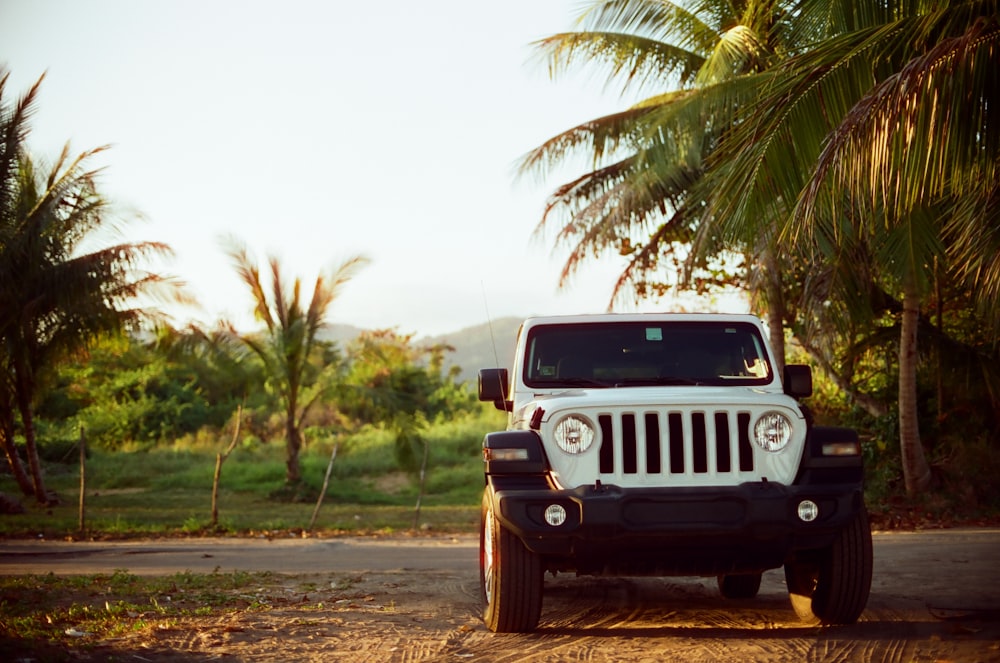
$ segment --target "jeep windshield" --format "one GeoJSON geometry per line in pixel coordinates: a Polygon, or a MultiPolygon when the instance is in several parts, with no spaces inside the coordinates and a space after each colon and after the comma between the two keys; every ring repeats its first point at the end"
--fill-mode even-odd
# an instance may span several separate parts
{"type": "Polygon", "coordinates": [[[532,328],[527,339],[523,378],[526,386],[538,388],[605,388],[633,386],[709,385],[747,386],[768,384],[771,379],[771,370],[764,342],[754,325],[737,322],[661,322],[613,322],[541,325],[532,328]]]}

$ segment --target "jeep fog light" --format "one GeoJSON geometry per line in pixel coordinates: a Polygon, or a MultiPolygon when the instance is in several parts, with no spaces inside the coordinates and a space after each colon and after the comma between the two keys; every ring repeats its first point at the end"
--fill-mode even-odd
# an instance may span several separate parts
{"type": "Polygon", "coordinates": [[[547,523],[552,526],[557,527],[561,525],[566,521],[567,515],[566,509],[562,506],[558,504],[552,504],[545,509],[544,516],[547,523]]]}
{"type": "Polygon", "coordinates": [[[775,452],[780,451],[785,448],[791,439],[792,423],[783,413],[771,411],[762,415],[757,421],[754,427],[754,437],[756,444],[766,451],[775,452]]]}
{"type": "Polygon", "coordinates": [[[595,428],[587,419],[577,415],[570,415],[559,421],[554,430],[554,438],[559,447],[564,451],[571,454],[579,454],[585,452],[593,444],[595,437],[595,428]]]}
{"type": "Polygon", "coordinates": [[[819,508],[817,504],[810,500],[804,500],[799,503],[797,511],[800,519],[805,522],[812,522],[819,516],[819,508]]]}

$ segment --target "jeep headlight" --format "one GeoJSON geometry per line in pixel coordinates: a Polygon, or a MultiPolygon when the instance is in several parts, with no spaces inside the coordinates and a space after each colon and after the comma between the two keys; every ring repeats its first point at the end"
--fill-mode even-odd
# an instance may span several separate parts
{"type": "Polygon", "coordinates": [[[792,432],[792,422],[784,414],[774,411],[770,411],[763,414],[754,425],[754,440],[764,451],[777,452],[783,450],[790,441],[792,432]]]}
{"type": "Polygon", "coordinates": [[[562,450],[570,454],[579,454],[588,450],[594,441],[596,432],[592,423],[584,417],[577,415],[570,415],[561,419],[554,428],[554,437],[557,444],[562,450]]]}

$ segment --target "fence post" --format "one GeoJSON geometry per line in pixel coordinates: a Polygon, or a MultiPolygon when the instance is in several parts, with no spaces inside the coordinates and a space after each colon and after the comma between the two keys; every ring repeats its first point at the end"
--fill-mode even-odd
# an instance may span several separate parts
{"type": "Polygon", "coordinates": [[[80,479],[79,510],[79,516],[78,518],[79,532],[82,536],[85,531],[85,510],[86,478],[85,472],[86,462],[86,447],[84,426],[80,425],[79,453],[80,479]]]}
{"type": "Polygon", "coordinates": [[[229,445],[225,451],[216,455],[216,463],[213,481],[211,501],[211,515],[210,526],[214,531],[218,526],[218,494],[221,477],[222,464],[234,450],[239,439],[242,419],[242,404],[237,408],[235,429],[229,445]]]}
{"type": "Polygon", "coordinates": [[[321,506],[328,487],[333,465],[339,449],[339,441],[334,444],[325,474],[324,481],[308,526],[307,531],[311,533],[313,529],[321,506]]]}

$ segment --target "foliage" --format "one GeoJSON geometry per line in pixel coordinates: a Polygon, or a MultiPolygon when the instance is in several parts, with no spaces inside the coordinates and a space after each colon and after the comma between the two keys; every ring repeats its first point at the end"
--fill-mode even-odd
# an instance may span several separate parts
{"type": "Polygon", "coordinates": [[[941,415],[947,394],[975,395],[975,410],[990,413],[984,431],[997,430],[1000,420],[997,375],[1000,212],[997,168],[1000,158],[996,113],[1000,76],[994,64],[1000,37],[996,0],[943,3],[751,0],[744,2],[665,2],[658,0],[603,0],[590,3],[581,13],[577,31],[555,35],[538,43],[554,74],[572,64],[602,67],[608,78],[645,97],[626,110],[579,125],[545,142],[522,161],[523,171],[538,172],[584,155],[594,168],[554,190],[541,225],[563,213],[557,240],[573,247],[564,278],[584,260],[614,252],[630,257],[617,288],[631,284],[639,298],[660,292],[648,282],[666,264],[683,265],[681,280],[729,253],[741,256],[747,272],[741,280],[768,318],[780,362],[787,328],[818,364],[872,416],[884,418],[893,404],[907,492],[912,496],[930,486],[932,476],[921,439],[923,404],[936,401],[941,415]],[[946,312],[953,319],[978,321],[959,328],[944,320],[946,312]],[[981,369],[952,371],[948,359],[981,369]],[[884,389],[884,375],[894,375],[894,389],[884,389]],[[936,381],[937,398],[929,402],[925,394],[936,381]]]}
{"type": "Polygon", "coordinates": [[[94,249],[99,232],[115,228],[111,206],[98,189],[97,172],[89,164],[104,148],[87,151],[73,158],[67,145],[49,169],[42,168],[29,154],[25,142],[30,127],[29,121],[41,80],[12,105],[4,96],[9,74],[0,67],[0,376],[0,440],[22,493],[33,493],[40,503],[48,500],[38,461],[34,415],[35,400],[48,375],[59,362],[84,349],[96,336],[125,328],[134,328],[151,314],[134,306],[137,295],[169,295],[168,280],[140,269],[147,258],[168,252],[167,246],[157,243],[122,244],[94,249]],[[17,428],[23,436],[31,477],[29,484],[13,444],[17,428]]]}
{"type": "Polygon", "coordinates": [[[821,301],[834,301],[833,316],[816,307],[810,335],[821,337],[850,325],[857,329],[889,313],[898,324],[898,396],[900,449],[907,493],[912,496],[931,487],[932,477],[919,432],[918,342],[921,312],[936,282],[961,286],[997,339],[995,257],[980,258],[985,236],[987,257],[1000,218],[994,199],[1000,197],[995,172],[1000,159],[1000,144],[993,129],[999,77],[992,63],[1000,40],[996,2],[962,2],[941,6],[888,2],[887,11],[861,12],[844,22],[820,23],[840,1],[805,2],[793,22],[817,37],[810,47],[754,77],[759,92],[738,97],[745,109],[740,122],[715,150],[708,180],[714,192],[709,209],[720,217],[729,237],[759,234],[762,216],[779,219],[782,236],[801,253],[814,255],[817,266],[809,276],[821,301]],[[971,272],[964,267],[970,260],[978,266],[971,272]]]}
{"type": "MultiPolygon", "coordinates": [[[[1000,508],[1000,498],[993,478],[1000,469],[1000,455],[997,450],[1000,439],[990,423],[997,414],[980,408],[982,383],[974,378],[979,366],[964,365],[959,355],[947,360],[953,365],[945,371],[963,374],[964,378],[948,382],[957,388],[946,395],[944,410],[939,412],[938,394],[934,388],[933,361],[927,361],[920,395],[920,427],[925,433],[930,467],[935,479],[936,489],[921,496],[910,506],[900,501],[901,494],[905,492],[898,433],[898,413],[892,409],[876,416],[857,404],[849,392],[842,389],[827,375],[820,373],[815,376],[813,396],[808,403],[818,423],[852,427],[861,431],[866,475],[866,502],[883,526],[907,526],[906,513],[908,508],[923,507],[932,521],[969,520],[984,514],[995,514],[1000,508]]],[[[894,356],[872,352],[859,358],[856,364],[858,380],[863,380],[871,393],[885,392],[887,399],[895,389],[894,356]]],[[[808,357],[793,353],[792,361],[802,361],[808,357]]]]}
{"type": "Polygon", "coordinates": [[[450,349],[446,346],[419,347],[414,345],[412,335],[400,335],[391,329],[364,333],[352,343],[349,352],[353,359],[347,381],[352,387],[342,398],[339,405],[344,412],[362,421],[379,422],[394,432],[396,440],[395,453],[399,463],[405,470],[416,471],[419,467],[425,441],[421,434],[428,423],[441,417],[473,409],[474,402],[471,394],[454,382],[459,369],[455,366],[447,374],[443,372],[444,355],[450,349]]]}
{"type": "Polygon", "coordinates": [[[52,389],[47,391],[38,411],[39,416],[53,415],[78,422],[83,427],[89,443],[101,448],[113,449],[132,444],[150,445],[194,431],[209,420],[210,407],[190,374],[123,333],[114,337],[106,337],[94,344],[83,360],[67,365],[60,370],[52,389]]]}
{"type": "MultiPolygon", "coordinates": [[[[227,434],[186,437],[174,444],[145,449],[93,452],[87,463],[87,537],[127,538],[132,536],[213,534],[287,536],[300,534],[310,519],[313,504],[275,500],[269,496],[284,478],[282,448],[247,441],[228,459],[219,491],[219,528],[209,528],[214,456],[226,444],[227,434]]],[[[898,503],[902,477],[895,440],[893,415],[875,421],[844,398],[844,393],[819,380],[812,404],[819,418],[829,423],[854,424],[869,432],[863,440],[867,470],[866,496],[878,528],[935,523],[997,522],[1000,500],[993,477],[1000,469],[1000,463],[987,444],[941,445],[930,455],[937,477],[949,491],[925,496],[916,506],[898,503]]],[[[312,534],[324,537],[341,532],[359,533],[409,530],[413,523],[413,502],[418,490],[413,476],[399,471],[394,456],[395,434],[379,427],[369,426],[343,438],[330,489],[312,534]]],[[[482,486],[481,440],[485,433],[504,426],[504,415],[487,404],[472,412],[430,425],[425,432],[431,454],[421,524],[440,531],[474,532],[477,527],[482,486]]],[[[79,476],[73,467],[51,462],[45,468],[48,482],[65,497],[61,505],[28,507],[28,513],[0,517],[0,536],[59,539],[79,536],[77,506],[79,476]]],[[[309,490],[319,491],[329,453],[328,441],[309,444],[302,454],[303,482],[309,490]]],[[[972,436],[972,426],[950,425],[948,437],[972,436]]],[[[0,493],[13,486],[10,476],[0,477],[0,493]]]]}
{"type": "Polygon", "coordinates": [[[360,256],[349,258],[332,271],[318,274],[308,301],[302,296],[300,279],[286,280],[283,276],[280,263],[274,256],[268,260],[268,278],[263,278],[256,261],[244,246],[235,240],[230,240],[229,254],[237,273],[253,296],[255,318],[266,326],[261,333],[239,333],[230,326],[230,333],[260,358],[264,366],[268,386],[278,397],[283,409],[286,447],[286,484],[293,487],[301,481],[299,454],[303,443],[302,429],[310,410],[340,379],[340,366],[330,346],[319,339],[318,334],[325,324],[325,316],[340,290],[368,260],[360,256]]]}
{"type": "MultiPolygon", "coordinates": [[[[81,425],[90,450],[133,453],[168,448],[176,453],[215,449],[241,398],[246,400],[242,440],[237,454],[253,459],[265,443],[284,435],[283,425],[272,416],[281,406],[272,393],[249,386],[263,382],[263,368],[256,355],[218,337],[213,343],[197,329],[184,332],[164,330],[154,338],[124,333],[99,339],[82,359],[61,365],[39,405],[39,444],[42,455],[74,464],[81,425]]],[[[399,467],[397,424],[421,416],[420,440],[430,440],[426,431],[458,426],[481,408],[471,393],[452,379],[459,369],[442,372],[445,348],[420,348],[408,337],[386,332],[366,334],[343,358],[328,344],[320,343],[326,362],[340,365],[341,382],[314,405],[302,428],[303,446],[323,456],[337,440],[344,446],[336,467],[353,468],[334,477],[394,472],[399,467]],[[386,454],[381,446],[389,439],[393,453],[386,454]],[[374,444],[380,452],[371,456],[365,451],[374,444]],[[360,458],[368,458],[371,466],[358,465],[360,458]]],[[[269,468],[228,464],[227,473],[250,473],[254,484],[273,487],[281,481],[269,468]]],[[[306,496],[319,488],[308,477],[319,457],[310,455],[304,460],[306,496]]],[[[439,463],[439,441],[432,440],[430,462],[439,463]]],[[[124,469],[115,488],[134,487],[124,469]]],[[[178,480],[178,470],[165,468],[156,475],[178,480]]]]}
{"type": "Polygon", "coordinates": [[[582,156],[594,169],[558,187],[550,197],[538,230],[557,221],[563,223],[555,241],[571,248],[562,276],[563,285],[588,259],[614,253],[626,258],[626,266],[616,284],[614,298],[625,299],[630,292],[637,298],[657,297],[673,287],[692,288],[701,295],[717,287],[755,284],[743,274],[760,246],[724,242],[707,211],[707,195],[698,188],[707,171],[710,155],[735,122],[736,106],[725,102],[742,78],[760,72],[797,47],[796,38],[784,29],[785,2],[665,2],[650,0],[603,0],[582,8],[574,31],[555,34],[535,44],[553,75],[561,75],[573,68],[589,68],[606,75],[609,83],[621,83],[622,94],[642,98],[625,110],[578,125],[546,141],[523,158],[520,171],[544,173],[553,163],[574,163],[582,156]]]}

